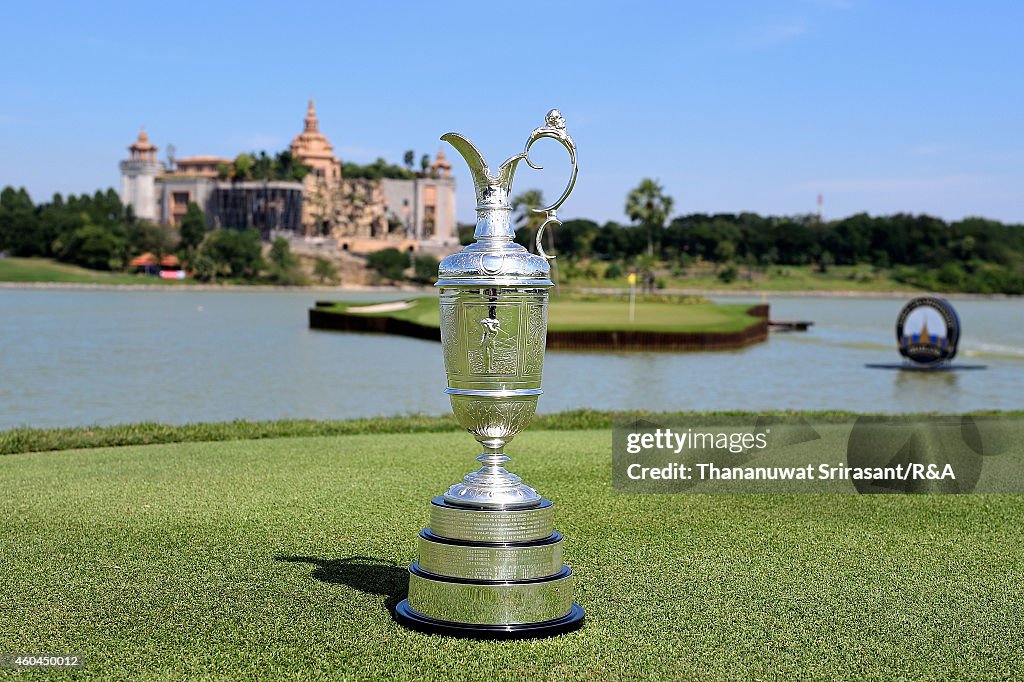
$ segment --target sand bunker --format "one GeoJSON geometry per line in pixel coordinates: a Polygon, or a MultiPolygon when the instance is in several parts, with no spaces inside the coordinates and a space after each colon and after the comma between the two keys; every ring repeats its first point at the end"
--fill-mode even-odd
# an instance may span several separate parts
{"type": "Polygon", "coordinates": [[[399,301],[354,307],[348,307],[345,312],[358,314],[365,313],[383,313],[404,310],[412,307],[413,303],[409,301],[399,301]]]}

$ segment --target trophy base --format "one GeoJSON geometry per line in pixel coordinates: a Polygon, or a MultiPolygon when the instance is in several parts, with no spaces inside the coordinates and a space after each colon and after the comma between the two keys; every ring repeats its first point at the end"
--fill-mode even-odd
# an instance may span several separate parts
{"type": "Polygon", "coordinates": [[[573,601],[574,574],[563,562],[563,536],[553,529],[552,503],[546,499],[530,509],[477,509],[455,506],[438,496],[431,503],[431,526],[419,534],[418,560],[409,567],[409,596],[396,607],[395,618],[401,624],[422,632],[486,639],[546,637],[574,630],[582,625],[585,611],[573,601]]]}
{"type": "Polygon", "coordinates": [[[573,603],[569,613],[559,618],[537,623],[501,625],[471,624],[438,620],[421,614],[413,609],[406,600],[400,601],[395,610],[395,617],[398,622],[408,628],[428,634],[434,634],[465,638],[499,640],[549,637],[571,632],[580,628],[584,622],[585,612],[578,604],[573,603]]]}

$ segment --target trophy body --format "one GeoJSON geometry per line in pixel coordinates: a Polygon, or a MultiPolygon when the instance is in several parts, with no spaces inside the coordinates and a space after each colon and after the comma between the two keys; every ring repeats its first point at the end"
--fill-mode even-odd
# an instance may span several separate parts
{"type": "Polygon", "coordinates": [[[515,243],[508,198],[516,165],[527,158],[531,144],[544,137],[556,139],[569,151],[574,173],[560,200],[546,209],[546,225],[558,222],[555,212],[571,191],[576,176],[575,147],[557,110],[547,115],[546,125],[533,131],[523,153],[508,159],[493,176],[475,147],[458,133],[442,136],[460,152],[470,166],[476,191],[478,219],[474,243],[444,259],[439,266],[440,329],[450,400],[456,419],[482,445],[481,466],[430,504],[430,527],[420,533],[418,559],[410,568],[409,596],[395,608],[400,623],[422,631],[483,638],[531,637],[558,634],[581,626],[585,612],[572,599],[574,575],[563,562],[563,536],[553,528],[553,504],[505,468],[504,446],[532,420],[540,393],[547,326],[550,268],[537,234],[539,256],[515,243]]]}

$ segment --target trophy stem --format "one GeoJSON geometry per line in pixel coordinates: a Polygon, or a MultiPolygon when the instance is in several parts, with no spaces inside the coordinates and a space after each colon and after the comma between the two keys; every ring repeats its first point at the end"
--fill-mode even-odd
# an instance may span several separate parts
{"type": "Polygon", "coordinates": [[[450,487],[444,498],[448,503],[484,509],[508,509],[538,506],[543,498],[537,491],[523,483],[520,477],[508,471],[503,464],[511,459],[502,452],[503,443],[494,447],[489,447],[480,455],[476,459],[483,464],[481,468],[465,476],[462,482],[450,487]]]}
{"type": "Polygon", "coordinates": [[[500,450],[485,450],[481,455],[475,458],[487,467],[495,469],[501,468],[504,463],[511,460],[500,450]]]}
{"type": "Polygon", "coordinates": [[[499,450],[488,450],[475,459],[484,465],[478,470],[464,477],[465,481],[496,488],[515,486],[521,483],[521,477],[511,473],[502,465],[511,459],[499,450]]]}

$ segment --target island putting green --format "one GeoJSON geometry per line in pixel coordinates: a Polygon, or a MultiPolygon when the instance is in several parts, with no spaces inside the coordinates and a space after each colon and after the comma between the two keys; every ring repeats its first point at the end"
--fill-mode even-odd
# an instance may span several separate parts
{"type": "MultiPolygon", "coordinates": [[[[598,300],[554,299],[549,306],[548,348],[667,350],[697,350],[741,347],[767,338],[767,306],[729,303],[640,301],[636,303],[634,321],[629,319],[629,303],[625,300],[607,298],[598,300]]],[[[311,328],[392,333],[427,338],[439,338],[439,306],[436,298],[424,297],[384,304],[371,304],[347,302],[319,302],[309,313],[311,328]]]]}
{"type": "Polygon", "coordinates": [[[397,626],[388,611],[402,596],[429,498],[463,475],[472,463],[473,443],[465,433],[391,433],[181,443],[18,454],[0,457],[0,570],[2,574],[0,639],[6,652],[72,652],[84,655],[87,676],[123,679],[229,677],[438,679],[457,669],[464,679],[751,678],[1015,678],[1024,674],[1020,645],[1024,594],[1017,588],[1024,565],[1024,509],[1016,496],[804,495],[622,495],[609,489],[609,430],[526,430],[511,447],[512,468],[556,501],[556,527],[569,538],[565,556],[578,576],[577,599],[589,612],[583,630],[550,640],[493,643],[424,636],[397,626]]]}

